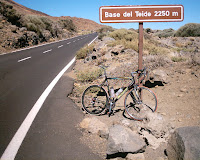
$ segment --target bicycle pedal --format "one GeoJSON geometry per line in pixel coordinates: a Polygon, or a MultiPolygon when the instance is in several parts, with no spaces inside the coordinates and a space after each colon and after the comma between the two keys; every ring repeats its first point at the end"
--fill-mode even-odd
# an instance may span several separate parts
{"type": "Polygon", "coordinates": [[[109,117],[112,115],[114,115],[114,112],[112,111],[107,113],[109,117]]]}

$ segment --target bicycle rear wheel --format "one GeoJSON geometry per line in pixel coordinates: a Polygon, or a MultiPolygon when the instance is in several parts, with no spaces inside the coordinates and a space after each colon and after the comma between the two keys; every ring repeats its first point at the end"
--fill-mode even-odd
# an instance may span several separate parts
{"type": "Polygon", "coordinates": [[[131,119],[139,120],[140,121],[147,117],[146,116],[148,112],[155,112],[157,108],[157,98],[153,91],[145,87],[138,87],[136,90],[132,89],[133,90],[129,91],[125,98],[124,104],[126,113],[131,117],[131,119]]]}
{"type": "Polygon", "coordinates": [[[97,114],[97,115],[102,113],[107,106],[108,104],[108,97],[106,91],[101,87],[97,85],[91,85],[93,86],[89,86],[84,92],[82,96],[82,104],[83,108],[87,113],[92,114],[97,114]]]}

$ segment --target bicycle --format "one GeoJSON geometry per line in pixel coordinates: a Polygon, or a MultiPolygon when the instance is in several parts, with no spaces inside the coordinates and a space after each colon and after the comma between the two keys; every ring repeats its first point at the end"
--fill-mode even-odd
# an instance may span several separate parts
{"type": "Polygon", "coordinates": [[[135,120],[142,121],[147,113],[147,111],[155,112],[157,109],[157,98],[154,92],[152,91],[148,88],[143,86],[138,85],[143,82],[147,75],[147,71],[145,67],[143,70],[138,70],[134,72],[130,72],[132,77],[107,77],[106,71],[106,67],[100,66],[104,71],[104,76],[105,78],[103,82],[99,85],[92,85],[85,89],[82,96],[82,106],[85,111],[90,114],[92,114],[101,115],[105,109],[107,109],[110,117],[110,115],[111,115],[116,102],[126,93],[127,93],[124,100],[124,105],[126,113],[130,116],[130,118],[135,120]],[[108,80],[112,80],[110,79],[117,80],[130,80],[131,82],[127,87],[123,87],[119,89],[115,92],[113,88],[109,86],[108,80]],[[135,74],[139,75],[138,76],[138,81],[141,83],[137,84],[135,78],[135,74]],[[107,90],[103,87],[106,86],[107,90]]]}

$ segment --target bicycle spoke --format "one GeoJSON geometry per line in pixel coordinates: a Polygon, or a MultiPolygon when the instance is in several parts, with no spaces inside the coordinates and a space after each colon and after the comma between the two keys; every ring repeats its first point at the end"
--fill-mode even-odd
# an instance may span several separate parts
{"type": "Polygon", "coordinates": [[[156,97],[153,92],[151,92],[148,88],[142,87],[138,87],[138,88],[134,94],[134,90],[130,91],[125,98],[125,109],[129,116],[133,119],[139,120],[143,120],[148,112],[149,111],[154,112],[156,110],[157,106],[157,101],[156,97]],[[143,98],[138,97],[139,93],[141,93],[141,97],[143,98]],[[135,105],[130,105],[133,104],[135,105]],[[136,97],[138,98],[135,98],[136,97]]]}
{"type": "Polygon", "coordinates": [[[103,89],[103,88],[96,85],[95,85],[88,87],[84,92],[82,97],[82,101],[83,107],[85,111],[91,114],[100,114],[106,107],[108,99],[107,96],[106,92],[103,89]]]}

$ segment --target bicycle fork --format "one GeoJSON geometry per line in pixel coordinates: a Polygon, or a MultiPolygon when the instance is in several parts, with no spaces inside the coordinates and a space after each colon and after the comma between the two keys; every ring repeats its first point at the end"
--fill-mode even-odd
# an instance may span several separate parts
{"type": "Polygon", "coordinates": [[[113,112],[113,110],[111,110],[115,107],[115,103],[114,99],[112,100],[111,98],[110,100],[109,107],[108,116],[110,117],[113,112]]]}

